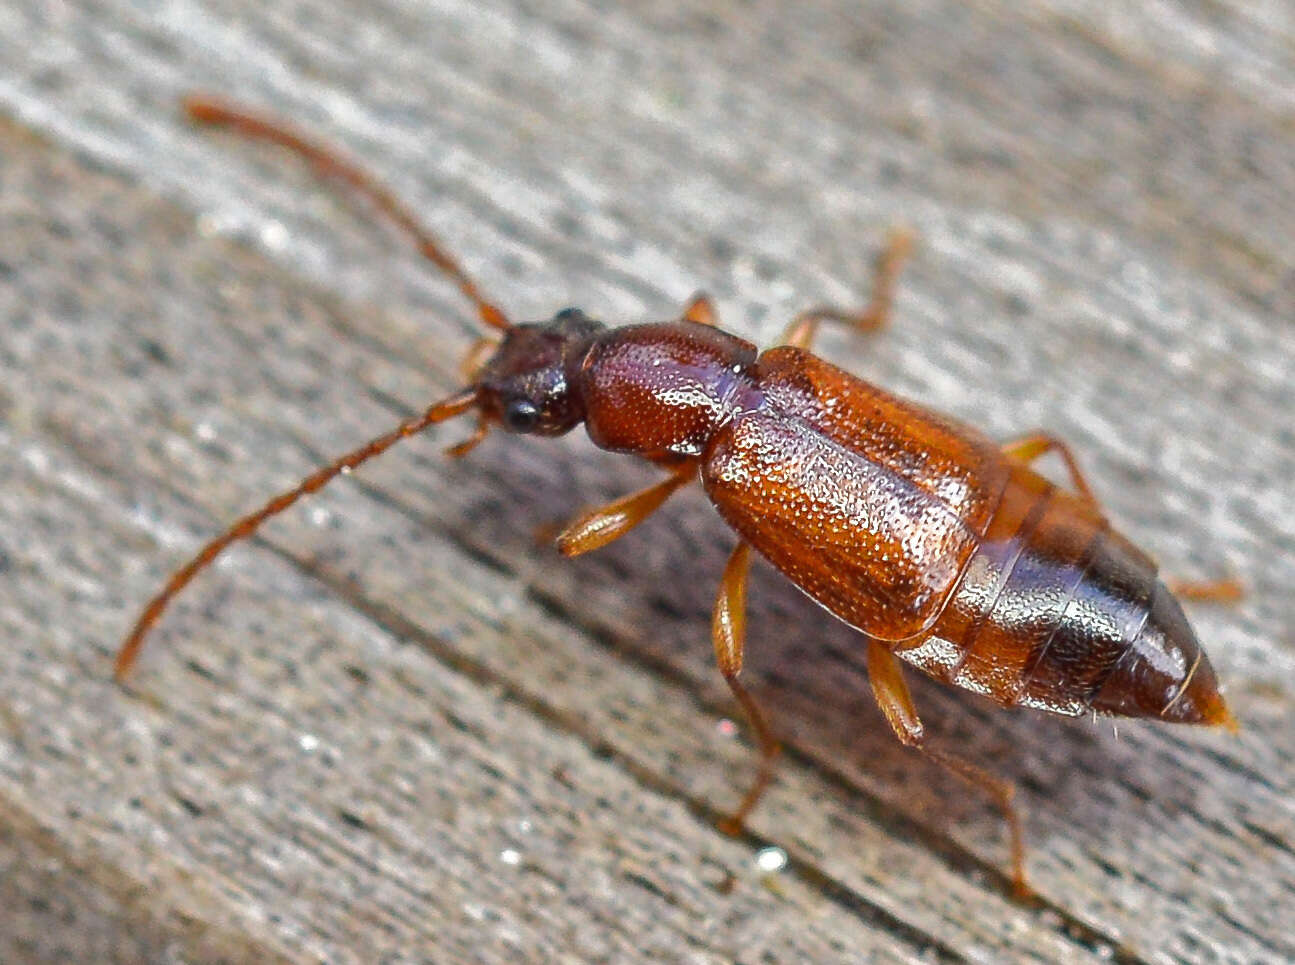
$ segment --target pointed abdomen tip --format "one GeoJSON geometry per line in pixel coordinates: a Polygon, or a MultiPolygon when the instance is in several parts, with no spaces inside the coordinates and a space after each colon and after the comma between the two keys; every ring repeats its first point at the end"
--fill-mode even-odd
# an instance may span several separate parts
{"type": "Polygon", "coordinates": [[[1095,696],[1092,706],[1097,711],[1117,716],[1156,718],[1169,722],[1219,726],[1236,733],[1238,726],[1218,688],[1218,680],[1178,602],[1163,584],[1157,584],[1152,596],[1148,618],[1135,639],[1129,642],[1129,649],[1095,696]]]}

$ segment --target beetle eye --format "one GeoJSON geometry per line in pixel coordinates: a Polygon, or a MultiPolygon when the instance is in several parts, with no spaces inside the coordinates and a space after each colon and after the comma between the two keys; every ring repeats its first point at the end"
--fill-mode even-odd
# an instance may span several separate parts
{"type": "Polygon", "coordinates": [[[503,414],[503,421],[508,429],[515,432],[527,432],[535,428],[539,420],[539,408],[527,399],[517,399],[508,403],[503,414]]]}

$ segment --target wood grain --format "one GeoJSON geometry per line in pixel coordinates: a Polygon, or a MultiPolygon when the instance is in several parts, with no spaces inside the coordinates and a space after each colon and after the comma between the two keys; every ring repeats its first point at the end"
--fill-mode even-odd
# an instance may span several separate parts
{"type": "Polygon", "coordinates": [[[808,961],[1269,962],[1295,957],[1287,921],[1295,904],[1295,488],[1295,333],[1295,25],[1281,7],[1124,5],[1104,14],[1078,3],[640,4],[631,12],[585,4],[81,2],[58,12],[21,0],[0,20],[0,605],[0,956],[3,960],[808,961]],[[1004,832],[992,806],[898,748],[869,698],[860,642],[763,567],[753,574],[749,678],[788,744],[776,784],[740,840],[713,830],[755,767],[709,655],[708,610],[732,537],[694,490],[617,545],[568,564],[532,539],[536,528],[642,484],[653,473],[571,438],[552,444],[493,437],[462,463],[439,456],[454,427],[411,442],[266,528],[264,539],[234,551],[169,612],[126,690],[109,683],[109,657],[136,610],[166,574],[226,521],[451,388],[473,314],[397,240],[279,151],[186,127],[174,104],[189,89],[218,90],[292,118],[355,155],[412,201],[499,303],[525,319],[574,303],[612,322],[670,317],[696,287],[715,294],[725,326],[764,343],[808,304],[855,301],[886,227],[905,222],[922,238],[899,292],[894,329],[866,342],[833,332],[821,348],[832,361],[1005,436],[1043,425],[1072,441],[1113,516],[1176,576],[1238,575],[1253,591],[1238,608],[1191,610],[1245,731],[1239,736],[1004,713],[929,683],[915,691],[935,736],[1019,784],[1038,904],[1008,899],[1004,832]],[[787,869],[763,875],[754,857],[766,845],[787,849],[787,869]]]}

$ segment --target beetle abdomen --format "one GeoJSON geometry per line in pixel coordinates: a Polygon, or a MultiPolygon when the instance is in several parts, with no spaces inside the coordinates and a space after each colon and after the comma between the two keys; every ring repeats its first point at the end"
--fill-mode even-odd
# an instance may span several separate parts
{"type": "Polygon", "coordinates": [[[1128,643],[1126,651],[1092,699],[1092,708],[1100,713],[1134,717],[1153,717],[1172,722],[1235,726],[1218,689],[1217,677],[1188,623],[1176,598],[1162,582],[1156,581],[1147,619],[1137,636],[1128,643]]]}
{"type": "Polygon", "coordinates": [[[1228,719],[1212,670],[1174,597],[1157,577],[1155,563],[1107,524],[1088,503],[1057,489],[1029,470],[1015,466],[1003,499],[929,640],[899,655],[933,675],[1007,705],[1022,705],[1069,716],[1091,711],[1123,716],[1154,717],[1178,722],[1221,723],[1228,719]]]}

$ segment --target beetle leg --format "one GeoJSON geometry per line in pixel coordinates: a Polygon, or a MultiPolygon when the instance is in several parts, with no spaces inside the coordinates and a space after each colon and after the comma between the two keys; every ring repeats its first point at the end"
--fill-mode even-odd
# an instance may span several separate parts
{"type": "MultiPolygon", "coordinates": [[[[1077,461],[1067,444],[1053,435],[1043,432],[1035,432],[1002,444],[1002,451],[1011,460],[1027,464],[1049,451],[1056,451],[1064,462],[1077,492],[1100,512],[1100,506],[1078,465],[1077,461]]],[[[1187,600],[1228,604],[1240,601],[1246,595],[1243,585],[1235,578],[1207,581],[1168,581],[1167,585],[1175,596],[1187,600]]],[[[1155,562],[1148,557],[1148,561],[1153,567],[1155,562]]]]}
{"type": "Polygon", "coordinates": [[[784,332],[780,343],[809,350],[820,321],[835,321],[844,323],[864,332],[877,331],[888,323],[895,285],[903,263],[911,252],[915,236],[909,229],[893,228],[888,235],[886,246],[879,255],[875,265],[871,299],[862,311],[848,312],[829,307],[818,307],[797,315],[784,332]]]}
{"type": "Polygon", "coordinates": [[[1049,451],[1056,451],[1064,462],[1073,484],[1078,493],[1095,507],[1099,505],[1097,500],[1068,445],[1057,437],[1044,432],[1035,432],[1002,444],[1002,450],[1009,459],[1027,465],[1049,451]]]}
{"type": "Polygon", "coordinates": [[[757,776],[732,815],[718,823],[721,830],[729,834],[740,834],[745,820],[772,780],[775,761],[780,751],[780,747],[756,701],[738,680],[743,664],[745,636],[746,590],[750,559],[750,545],[741,541],[733,552],[724,570],[713,614],[712,635],[718,666],[727,684],[740,706],[758,742],[761,758],[757,776]]]}
{"type": "Polygon", "coordinates": [[[1011,841],[1013,889],[1019,897],[1025,897],[1031,893],[1025,877],[1025,854],[1022,825],[1019,813],[1014,803],[1015,788],[1012,784],[956,756],[926,746],[924,728],[918,716],[905,680],[899,658],[878,641],[870,639],[867,661],[870,680],[875,697],[884,715],[902,744],[920,751],[942,767],[964,780],[981,788],[997,802],[1007,822],[1011,841]]]}
{"type": "MultiPolygon", "coordinates": [[[[1065,464],[1077,493],[1100,513],[1100,505],[1078,466],[1077,460],[1066,443],[1053,435],[1037,431],[1002,444],[1002,450],[1009,459],[1027,465],[1049,451],[1056,451],[1065,464]]],[[[1174,595],[1186,600],[1228,604],[1237,602],[1245,597],[1244,585],[1234,578],[1208,581],[1167,581],[1167,585],[1174,595]]],[[[1136,552],[1145,557],[1149,565],[1156,567],[1155,561],[1138,548],[1136,552]]]]}
{"type": "Polygon", "coordinates": [[[1246,591],[1240,580],[1233,578],[1208,581],[1167,581],[1167,586],[1174,595],[1183,600],[1227,604],[1237,603],[1245,597],[1246,591]]]}
{"type": "Polygon", "coordinates": [[[575,556],[604,546],[628,532],[661,506],[673,492],[696,477],[696,462],[690,461],[680,465],[664,480],[598,508],[586,512],[571,522],[556,538],[558,550],[565,556],[575,556]]]}
{"type": "Polygon", "coordinates": [[[718,316],[712,300],[704,292],[696,292],[687,304],[681,316],[683,320],[713,327],[718,326],[718,316]]]}

